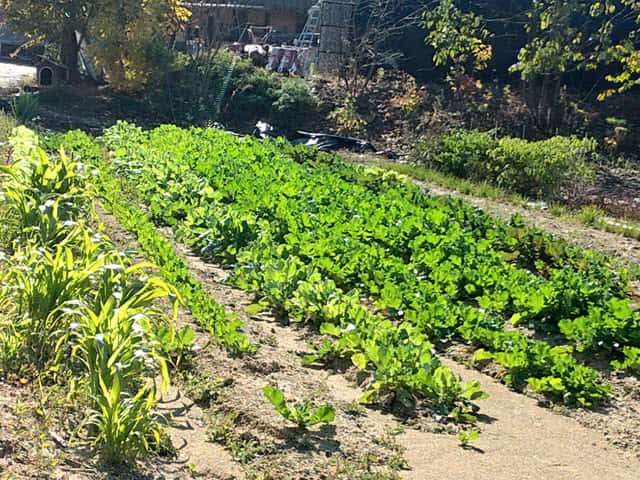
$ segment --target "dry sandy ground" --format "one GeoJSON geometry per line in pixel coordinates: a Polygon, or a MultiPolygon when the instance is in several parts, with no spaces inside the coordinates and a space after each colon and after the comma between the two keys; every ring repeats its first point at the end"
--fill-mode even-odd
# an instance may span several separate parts
{"type": "Polygon", "coordinates": [[[488,422],[482,425],[482,432],[473,449],[458,448],[456,438],[409,430],[400,437],[400,443],[407,448],[405,458],[414,469],[401,476],[407,480],[448,479],[536,480],[541,479],[568,480],[591,480],[595,479],[622,480],[637,478],[640,461],[635,455],[616,448],[609,444],[599,432],[582,426],[571,418],[555,414],[551,410],[539,407],[534,399],[513,392],[486,375],[468,369],[446,359],[444,363],[466,380],[479,380],[490,397],[481,403],[481,412],[489,418],[488,422]]]}
{"type": "Polygon", "coordinates": [[[0,62],[0,88],[16,87],[24,80],[28,79],[30,77],[35,79],[36,71],[35,67],[13,64],[4,62],[0,62]]]}

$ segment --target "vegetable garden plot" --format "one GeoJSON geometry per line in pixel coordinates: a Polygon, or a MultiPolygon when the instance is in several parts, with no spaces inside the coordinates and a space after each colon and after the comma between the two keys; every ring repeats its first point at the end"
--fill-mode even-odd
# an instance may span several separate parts
{"type": "Polygon", "coordinates": [[[185,130],[167,126],[146,133],[130,125],[118,124],[95,143],[75,132],[54,140],[100,160],[102,148],[110,153],[103,166],[133,185],[155,222],[172,226],[178,235],[206,255],[220,259],[234,269],[230,280],[261,295],[263,304],[296,321],[313,322],[328,338],[307,361],[325,361],[348,355],[357,367],[372,371],[375,378],[362,401],[392,397],[408,404],[420,399],[440,413],[461,419],[473,419],[471,402],[483,396],[478,384],[460,385],[459,380],[438,362],[434,348],[459,338],[478,347],[476,360],[498,362],[509,370],[503,381],[518,388],[526,385],[566,403],[588,405],[601,399],[609,390],[596,371],[584,365],[581,359],[595,355],[612,360],[616,368],[636,368],[640,341],[639,316],[626,301],[624,273],[615,273],[606,259],[591,252],[577,250],[538,231],[526,229],[517,217],[507,226],[457,201],[431,198],[403,178],[345,164],[339,158],[277,142],[264,142],[236,138],[219,131],[185,130]],[[542,335],[552,333],[564,339],[560,346],[530,337],[531,328],[542,335]],[[365,307],[370,298],[375,300],[376,310],[365,307]]]}

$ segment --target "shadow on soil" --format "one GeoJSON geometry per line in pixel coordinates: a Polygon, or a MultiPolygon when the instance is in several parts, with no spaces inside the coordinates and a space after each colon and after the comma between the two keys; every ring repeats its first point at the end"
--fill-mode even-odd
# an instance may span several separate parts
{"type": "Polygon", "coordinates": [[[295,427],[287,427],[280,430],[280,436],[283,441],[274,445],[279,449],[294,449],[300,452],[304,452],[313,451],[328,454],[333,454],[340,451],[340,442],[335,439],[336,429],[335,425],[324,425],[316,430],[308,430],[295,427]]]}

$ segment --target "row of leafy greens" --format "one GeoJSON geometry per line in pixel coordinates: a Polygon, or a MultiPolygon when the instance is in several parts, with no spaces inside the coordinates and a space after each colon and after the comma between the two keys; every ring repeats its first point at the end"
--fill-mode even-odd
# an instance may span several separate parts
{"type": "MultiPolygon", "coordinates": [[[[399,176],[346,164],[337,157],[275,141],[265,142],[235,137],[219,131],[164,126],[148,132],[120,122],[96,142],[108,155],[104,164],[111,173],[135,185],[136,193],[156,224],[172,226],[178,238],[234,269],[230,280],[242,288],[256,292],[273,310],[294,320],[314,324],[326,337],[307,362],[349,357],[357,367],[372,371],[373,379],[362,401],[374,401],[387,393],[406,404],[423,400],[450,417],[470,415],[470,402],[483,396],[477,384],[465,385],[438,361],[434,351],[458,339],[477,347],[476,361],[493,361],[505,367],[504,382],[516,388],[530,387],[569,404],[589,405],[602,399],[611,390],[584,360],[598,355],[613,361],[616,368],[638,368],[640,315],[632,309],[625,295],[627,284],[624,272],[618,273],[606,257],[574,248],[542,232],[526,228],[518,216],[506,225],[456,200],[434,198],[399,176]]],[[[51,142],[73,144],[80,150],[96,143],[73,132],[51,142]]]]}

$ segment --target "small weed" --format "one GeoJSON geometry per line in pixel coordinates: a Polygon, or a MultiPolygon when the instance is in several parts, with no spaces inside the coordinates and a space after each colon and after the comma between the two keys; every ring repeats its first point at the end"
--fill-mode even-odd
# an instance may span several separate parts
{"type": "Polygon", "coordinates": [[[380,465],[384,463],[382,459],[377,456],[374,452],[367,451],[360,457],[360,461],[362,465],[367,471],[371,471],[374,466],[380,465]]]}
{"type": "Polygon", "coordinates": [[[330,113],[328,118],[336,124],[339,134],[360,135],[366,133],[367,127],[367,120],[358,112],[354,98],[349,97],[344,100],[343,106],[337,108],[330,113]]]}
{"type": "Polygon", "coordinates": [[[387,461],[388,466],[394,470],[404,470],[409,469],[409,465],[407,461],[403,456],[402,452],[395,452],[387,461]]]}
{"type": "Polygon", "coordinates": [[[522,195],[518,193],[512,193],[508,194],[508,201],[511,203],[522,207],[525,206],[528,201],[528,199],[522,195]]]}
{"type": "Polygon", "coordinates": [[[456,437],[460,443],[460,446],[464,447],[468,447],[472,443],[476,441],[479,437],[479,432],[476,430],[472,430],[468,431],[460,431],[456,437]]]}
{"type": "Polygon", "coordinates": [[[478,193],[483,197],[494,199],[499,199],[504,197],[504,192],[500,189],[488,183],[484,182],[478,185],[478,193]]]}
{"type": "Polygon", "coordinates": [[[549,212],[553,215],[559,217],[567,215],[567,211],[565,207],[559,203],[553,202],[549,204],[549,212]]]}
{"type": "Polygon", "coordinates": [[[237,416],[232,414],[228,414],[222,419],[216,417],[213,423],[207,431],[207,440],[210,442],[226,445],[230,443],[234,435],[234,426],[237,416]]]}
{"type": "Polygon", "coordinates": [[[233,385],[233,378],[215,378],[207,372],[203,374],[187,375],[185,379],[185,392],[188,397],[200,406],[206,408],[218,400],[221,389],[233,385]]]}
{"type": "Polygon", "coordinates": [[[354,416],[367,416],[367,411],[365,407],[357,401],[353,401],[343,407],[343,410],[346,414],[354,416]]]}
{"type": "Polygon", "coordinates": [[[312,408],[311,403],[307,400],[301,403],[297,403],[293,408],[289,408],[286,404],[284,396],[279,390],[270,386],[264,386],[263,391],[264,395],[272,404],[281,416],[290,421],[297,424],[299,428],[304,428],[315,425],[319,423],[329,423],[334,421],[335,417],[335,408],[331,405],[325,405],[318,408],[312,408]]]}
{"type": "Polygon", "coordinates": [[[577,214],[577,219],[584,224],[590,226],[594,226],[601,222],[604,212],[596,206],[584,206],[578,215],[577,214]]]}
{"type": "Polygon", "coordinates": [[[237,439],[228,443],[227,447],[235,461],[245,465],[252,462],[257,457],[268,453],[268,448],[261,446],[255,439],[237,439]]]}

